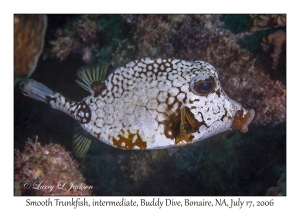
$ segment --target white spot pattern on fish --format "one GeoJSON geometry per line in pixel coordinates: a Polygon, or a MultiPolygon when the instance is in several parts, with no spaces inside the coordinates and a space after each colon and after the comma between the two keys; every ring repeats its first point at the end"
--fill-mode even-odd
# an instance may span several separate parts
{"type": "Polygon", "coordinates": [[[157,149],[183,145],[199,141],[229,129],[237,129],[247,133],[247,126],[252,120],[255,114],[253,110],[246,110],[238,103],[230,99],[221,88],[217,73],[214,67],[205,61],[197,61],[193,62],[175,59],[160,58],[156,59],[145,58],[128,63],[125,67],[118,68],[104,80],[100,81],[99,77],[103,78],[99,66],[84,67],[78,71],[78,84],[93,94],[87,97],[81,102],[73,102],[54,92],[43,85],[33,80],[26,81],[20,85],[24,94],[38,100],[48,103],[54,108],[67,113],[80,122],[82,127],[88,132],[103,142],[121,149],[157,149]]]}

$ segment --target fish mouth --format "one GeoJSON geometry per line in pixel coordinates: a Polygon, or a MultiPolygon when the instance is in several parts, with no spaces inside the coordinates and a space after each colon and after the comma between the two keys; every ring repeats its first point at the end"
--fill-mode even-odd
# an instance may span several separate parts
{"type": "Polygon", "coordinates": [[[231,129],[237,129],[241,131],[242,133],[246,133],[248,130],[248,126],[252,121],[255,115],[255,111],[252,109],[246,109],[242,108],[236,112],[232,122],[231,129]]]}

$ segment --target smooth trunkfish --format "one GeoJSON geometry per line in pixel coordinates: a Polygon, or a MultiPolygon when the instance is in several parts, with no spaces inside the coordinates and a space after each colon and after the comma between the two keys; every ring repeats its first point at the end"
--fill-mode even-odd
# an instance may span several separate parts
{"type": "MultiPolygon", "coordinates": [[[[93,65],[80,68],[77,72],[77,83],[92,94],[79,102],[74,102],[66,98],[59,93],[51,90],[37,81],[31,79],[19,84],[24,95],[49,104],[53,108],[65,112],[79,122],[82,128],[101,141],[116,148],[140,150],[147,149],[160,149],[185,145],[199,141],[229,129],[238,129],[242,132],[248,132],[248,125],[252,120],[255,114],[254,109],[245,109],[238,103],[230,99],[221,88],[217,72],[211,64],[203,61],[189,61],[174,59],[165,59],[161,58],[155,59],[146,58],[140,60],[132,61],[125,66],[117,69],[106,78],[107,66],[93,65]]],[[[81,157],[87,152],[92,140],[87,135],[75,134],[73,141],[75,155],[81,157]]]]}

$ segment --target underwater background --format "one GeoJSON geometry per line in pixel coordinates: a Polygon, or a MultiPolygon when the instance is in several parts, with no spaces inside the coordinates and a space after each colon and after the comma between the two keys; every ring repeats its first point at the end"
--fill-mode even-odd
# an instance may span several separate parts
{"type": "Polygon", "coordinates": [[[25,190],[20,187],[24,180],[37,180],[55,184],[60,178],[59,174],[64,174],[66,178],[93,186],[93,191],[69,192],[71,194],[60,194],[61,192],[51,192],[51,195],[107,195],[206,195],[214,196],[221,195],[241,196],[258,195],[286,195],[286,43],[286,15],[228,15],[100,15],[72,15],[53,14],[49,15],[14,15],[15,62],[14,85],[14,135],[15,161],[15,195],[48,195],[50,193],[25,190]],[[93,63],[108,64],[110,72],[126,63],[145,57],[166,57],[193,61],[202,60],[209,62],[218,70],[221,84],[226,94],[245,108],[255,109],[256,115],[246,134],[235,131],[227,131],[186,147],[146,151],[129,151],[116,149],[97,140],[93,141],[91,146],[85,157],[79,159],[72,156],[72,137],[76,129],[75,120],[43,103],[24,96],[17,85],[28,77],[34,79],[74,101],[79,101],[90,94],[75,83],[77,68],[93,63]],[[34,142],[37,135],[39,144],[34,142]],[[76,174],[70,178],[67,174],[76,174]],[[34,141],[28,142],[28,137],[34,141]],[[55,157],[62,157],[58,161],[55,157]]]}

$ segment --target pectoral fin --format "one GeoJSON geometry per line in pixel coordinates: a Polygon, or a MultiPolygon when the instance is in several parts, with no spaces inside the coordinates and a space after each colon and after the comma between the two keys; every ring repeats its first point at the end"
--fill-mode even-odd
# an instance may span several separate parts
{"type": "Polygon", "coordinates": [[[196,131],[197,131],[202,124],[195,119],[194,115],[190,110],[188,107],[182,107],[180,110],[181,118],[180,127],[180,131],[178,135],[177,135],[175,139],[175,143],[178,144],[182,142],[187,142],[185,143],[191,142],[194,138],[195,137],[191,134],[196,131]]]}

